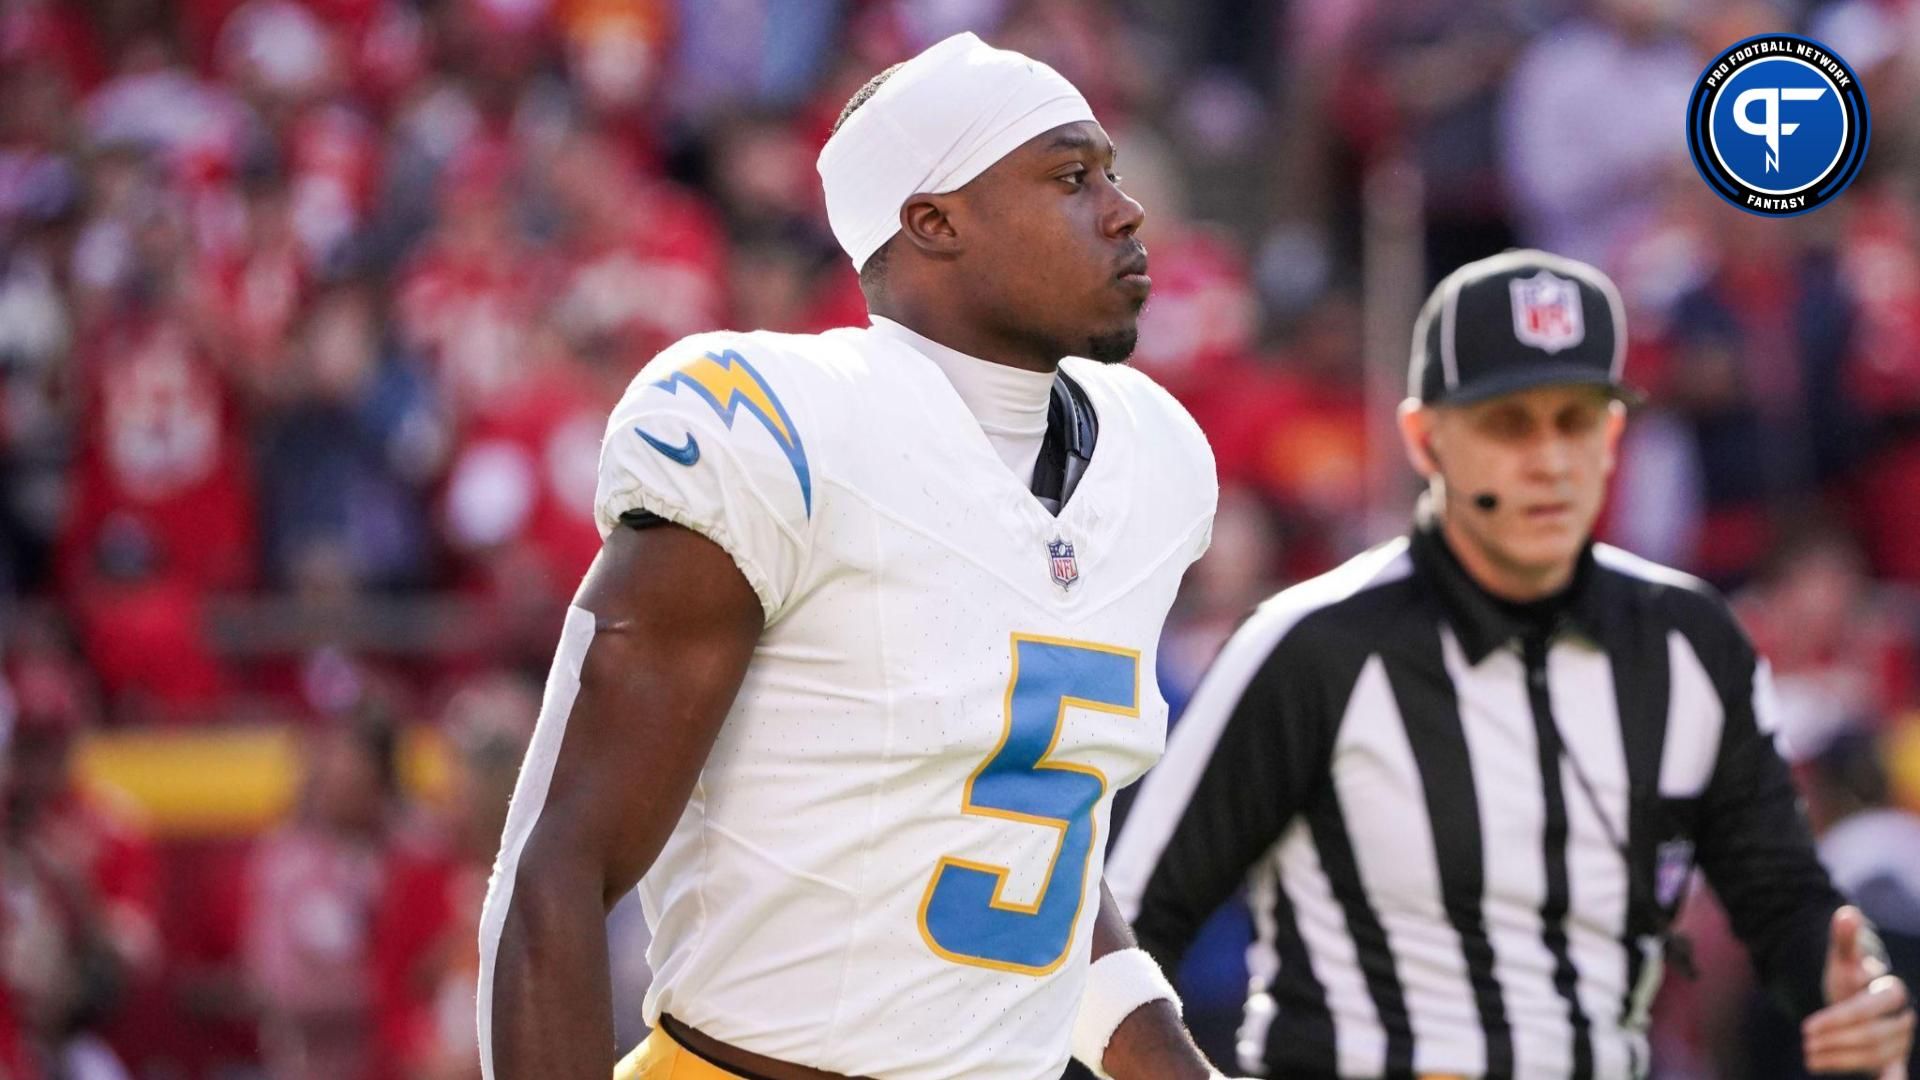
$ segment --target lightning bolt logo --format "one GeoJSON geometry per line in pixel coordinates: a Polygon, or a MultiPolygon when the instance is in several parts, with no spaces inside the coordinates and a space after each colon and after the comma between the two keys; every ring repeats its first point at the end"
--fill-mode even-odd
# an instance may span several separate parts
{"type": "Polygon", "coordinates": [[[811,515],[811,482],[807,457],[798,432],[780,400],[760,373],[737,351],[727,350],[719,353],[709,352],[693,360],[667,377],[656,381],[655,386],[674,394],[684,384],[714,409],[730,430],[742,409],[763,425],[783,452],[794,470],[802,494],[807,516],[811,515]]]}

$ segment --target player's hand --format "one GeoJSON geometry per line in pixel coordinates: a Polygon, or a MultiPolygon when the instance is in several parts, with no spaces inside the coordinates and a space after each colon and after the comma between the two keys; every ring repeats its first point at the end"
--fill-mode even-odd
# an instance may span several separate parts
{"type": "Polygon", "coordinates": [[[1803,1050],[1808,1070],[1817,1073],[1871,1073],[1879,1080],[1906,1080],[1905,1062],[1912,1044],[1916,1019],[1903,980],[1889,972],[1883,960],[1865,947],[1863,940],[1870,932],[1859,909],[1845,905],[1834,913],[1824,977],[1827,1006],[1803,1023],[1803,1050]]]}

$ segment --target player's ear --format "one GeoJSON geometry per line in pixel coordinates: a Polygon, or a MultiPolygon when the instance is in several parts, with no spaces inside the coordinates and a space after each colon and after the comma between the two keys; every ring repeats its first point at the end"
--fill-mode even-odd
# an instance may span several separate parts
{"type": "Polygon", "coordinates": [[[900,214],[901,232],[913,246],[925,253],[938,256],[951,256],[961,251],[961,241],[951,216],[954,200],[948,195],[915,194],[903,205],[900,214]]]}
{"type": "Polygon", "coordinates": [[[1409,397],[1402,402],[1398,409],[1397,416],[1404,451],[1411,466],[1423,479],[1430,479],[1439,471],[1431,449],[1434,424],[1434,411],[1415,398],[1409,397]]]}

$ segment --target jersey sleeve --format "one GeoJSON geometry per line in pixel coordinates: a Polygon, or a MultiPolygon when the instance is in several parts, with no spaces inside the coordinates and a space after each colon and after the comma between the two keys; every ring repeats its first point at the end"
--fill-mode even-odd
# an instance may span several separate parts
{"type": "Polygon", "coordinates": [[[1725,714],[1720,746],[1699,810],[1698,863],[1726,909],[1735,934],[1747,945],[1757,970],[1779,1004],[1798,1019],[1825,1005],[1823,979],[1828,933],[1833,911],[1844,902],[1818,858],[1811,833],[1787,766],[1775,748],[1770,669],[1716,597],[1711,633],[1696,628],[1690,637],[1714,681],[1725,714]]]}
{"type": "Polygon", "coordinates": [[[1210,547],[1220,491],[1215,457],[1209,440],[1185,407],[1167,390],[1139,371],[1127,368],[1121,375],[1132,392],[1140,415],[1146,419],[1144,442],[1155,447],[1156,456],[1164,467],[1157,472],[1157,503],[1165,512],[1177,515],[1177,519],[1190,525],[1185,553],[1188,564],[1201,558],[1210,547]]]}
{"type": "Polygon", "coordinates": [[[1199,560],[1211,547],[1214,525],[1218,511],[1220,492],[1215,458],[1210,444],[1195,424],[1192,429],[1197,439],[1197,451],[1195,455],[1195,477],[1201,502],[1199,511],[1200,521],[1195,531],[1195,543],[1190,557],[1193,562],[1199,560]]]}
{"type": "Polygon", "coordinates": [[[612,414],[602,446],[595,502],[595,518],[603,536],[620,526],[621,516],[642,510],[701,534],[727,550],[759,598],[768,624],[776,620],[793,596],[804,561],[815,502],[804,412],[793,384],[798,373],[789,358],[740,335],[703,335],[683,340],[660,354],[640,372],[612,414]]]}

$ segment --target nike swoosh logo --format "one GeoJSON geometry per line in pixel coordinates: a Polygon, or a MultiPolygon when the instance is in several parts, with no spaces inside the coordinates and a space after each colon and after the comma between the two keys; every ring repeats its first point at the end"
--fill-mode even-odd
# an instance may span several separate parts
{"type": "Polygon", "coordinates": [[[635,426],[634,430],[644,441],[670,459],[683,466],[692,466],[700,459],[700,451],[693,433],[688,432],[684,445],[678,446],[662,441],[635,426]]]}

